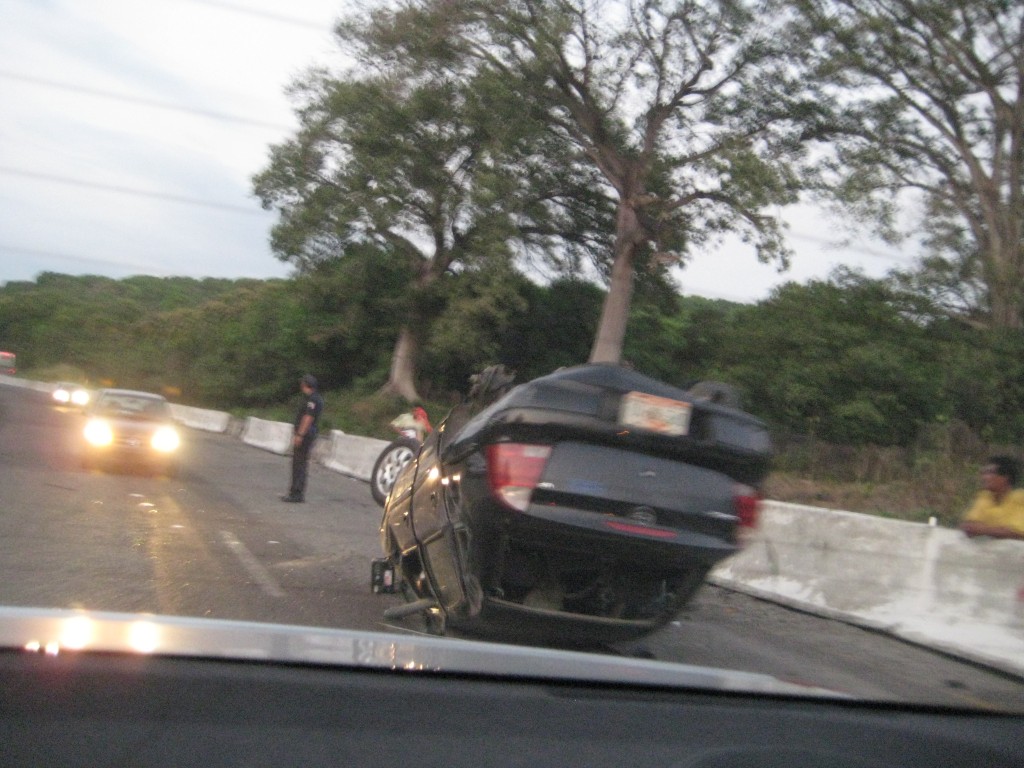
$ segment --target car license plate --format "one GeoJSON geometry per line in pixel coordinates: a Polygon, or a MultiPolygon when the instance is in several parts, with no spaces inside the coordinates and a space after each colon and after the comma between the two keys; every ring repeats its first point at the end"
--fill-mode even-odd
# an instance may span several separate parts
{"type": "Polygon", "coordinates": [[[673,436],[687,435],[692,407],[690,403],[633,391],[624,395],[620,404],[619,421],[620,427],[637,428],[673,436]]]}
{"type": "Polygon", "coordinates": [[[380,558],[371,561],[371,584],[373,593],[394,593],[396,590],[395,577],[395,569],[386,559],[380,558]]]}

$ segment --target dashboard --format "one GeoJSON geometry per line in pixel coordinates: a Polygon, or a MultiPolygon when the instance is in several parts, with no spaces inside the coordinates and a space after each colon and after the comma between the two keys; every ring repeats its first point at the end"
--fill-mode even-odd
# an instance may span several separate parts
{"type": "Polygon", "coordinates": [[[0,755],[5,765],[97,766],[403,766],[407,765],[448,766],[685,766],[695,768],[933,766],[1020,766],[1024,717],[883,704],[678,690],[647,686],[568,682],[309,665],[103,653],[36,653],[14,650],[0,653],[0,755]]]}

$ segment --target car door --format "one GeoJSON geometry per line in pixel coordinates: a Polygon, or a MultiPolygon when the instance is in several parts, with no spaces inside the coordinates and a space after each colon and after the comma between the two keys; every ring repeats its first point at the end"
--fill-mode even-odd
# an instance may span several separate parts
{"type": "Polygon", "coordinates": [[[418,457],[414,456],[400,473],[396,479],[385,506],[382,524],[398,551],[406,552],[418,546],[413,527],[412,510],[413,485],[417,470],[418,457]]]}
{"type": "Polygon", "coordinates": [[[411,514],[413,531],[421,554],[422,563],[430,581],[432,589],[442,607],[448,610],[458,607],[465,600],[464,577],[459,547],[453,525],[446,512],[445,496],[451,479],[446,475],[440,456],[442,440],[446,430],[442,428],[432,433],[423,445],[418,458],[418,465],[411,491],[411,514]]]}

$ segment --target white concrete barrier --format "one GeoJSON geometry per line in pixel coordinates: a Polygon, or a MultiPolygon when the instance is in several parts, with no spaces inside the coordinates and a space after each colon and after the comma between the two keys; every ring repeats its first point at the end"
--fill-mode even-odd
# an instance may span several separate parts
{"type": "Polygon", "coordinates": [[[39,382],[20,378],[3,374],[5,375],[0,375],[0,384],[30,389],[43,392],[52,392],[55,384],[47,382],[39,382]]]}
{"type": "Polygon", "coordinates": [[[186,426],[207,431],[223,433],[227,431],[230,423],[230,415],[227,413],[191,407],[171,403],[172,418],[186,426]]]}
{"type": "Polygon", "coordinates": [[[292,446],[293,426],[287,423],[270,421],[247,416],[240,436],[242,441],[248,444],[283,455],[289,453],[292,446]]]}
{"type": "Polygon", "coordinates": [[[332,430],[330,434],[330,443],[322,458],[322,463],[331,469],[365,481],[370,479],[373,467],[379,455],[390,442],[380,439],[346,434],[339,430],[332,430]]]}
{"type": "Polygon", "coordinates": [[[1018,674],[1024,672],[1024,542],[969,539],[957,530],[866,515],[770,501],[764,504],[759,526],[745,550],[714,568],[710,581],[812,612],[874,628],[1018,674]]]}

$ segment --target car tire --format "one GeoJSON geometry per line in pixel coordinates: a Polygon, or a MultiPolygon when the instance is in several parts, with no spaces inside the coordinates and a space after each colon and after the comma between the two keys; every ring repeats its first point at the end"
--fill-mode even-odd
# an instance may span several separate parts
{"type": "Polygon", "coordinates": [[[735,408],[741,408],[742,404],[739,390],[733,385],[718,381],[707,380],[696,383],[688,389],[689,393],[697,399],[710,401],[710,402],[735,408]]]}
{"type": "Polygon", "coordinates": [[[447,631],[447,619],[445,613],[439,608],[432,608],[423,612],[423,619],[426,632],[431,635],[440,636],[444,636],[447,631]]]}
{"type": "Polygon", "coordinates": [[[378,504],[383,506],[392,487],[401,470],[411,461],[420,448],[420,443],[416,439],[407,437],[400,437],[389,444],[378,457],[371,472],[370,485],[371,495],[378,504]]]}

